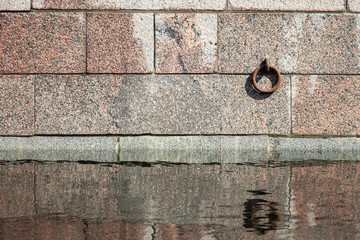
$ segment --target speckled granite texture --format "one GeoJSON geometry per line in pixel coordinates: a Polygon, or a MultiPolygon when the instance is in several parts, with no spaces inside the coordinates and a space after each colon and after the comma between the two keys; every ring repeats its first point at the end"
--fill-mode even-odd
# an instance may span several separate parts
{"type": "Polygon", "coordinates": [[[289,89],[289,78],[284,76],[284,81],[280,89],[272,95],[263,96],[255,92],[249,84],[248,76],[192,75],[164,75],[156,76],[146,75],[142,76],[134,75],[123,76],[109,75],[100,75],[96,76],[40,76],[36,78],[35,89],[36,134],[143,134],[148,133],[161,134],[290,134],[289,89]]]}
{"type": "Polygon", "coordinates": [[[97,13],[89,13],[87,17],[87,34],[88,38],[87,49],[87,72],[92,73],[148,73],[153,71],[154,59],[154,42],[153,15],[148,13],[144,14],[137,13],[133,14],[119,14],[97,13]]]}
{"type": "Polygon", "coordinates": [[[0,73],[81,73],[85,72],[85,14],[81,13],[0,13],[0,51],[2,55],[0,59],[0,73]]]}
{"type": "MultiPolygon", "coordinates": [[[[72,0],[0,0],[0,136],[59,135],[244,135],[318,136],[360,137],[359,99],[360,89],[360,0],[262,0],[209,0],[72,0]],[[282,82],[279,89],[271,94],[262,94],[254,90],[251,74],[260,64],[264,63],[265,58],[282,73],[282,82]]],[[[256,80],[261,87],[268,89],[275,85],[276,81],[273,73],[260,73],[256,80]]]]}
{"type": "Polygon", "coordinates": [[[224,10],[226,6],[226,0],[213,0],[209,1],[189,0],[99,0],[95,1],[91,0],[33,0],[33,7],[37,9],[127,9],[150,10],[172,9],[195,10],[224,10]]]}
{"type": "Polygon", "coordinates": [[[32,135],[34,132],[34,97],[33,76],[17,76],[13,75],[3,76],[0,75],[0,135],[32,135]]]}
{"type": "Polygon", "coordinates": [[[156,16],[155,30],[156,28],[156,73],[210,73],[216,71],[216,55],[217,33],[217,14],[160,14],[156,16]]]}
{"type": "Polygon", "coordinates": [[[229,0],[229,8],[235,10],[284,10],[311,11],[345,11],[345,0],[296,0],[298,1],[290,0],[229,0]]]}
{"type": "Polygon", "coordinates": [[[3,10],[10,11],[23,11],[30,10],[31,4],[31,0],[4,0],[0,1],[0,11],[5,11],[3,10]]]}
{"type": "Polygon", "coordinates": [[[360,76],[292,76],[292,91],[293,133],[303,135],[360,135],[360,76]]]}
{"type": "Polygon", "coordinates": [[[354,15],[326,14],[318,14],[289,13],[285,14],[220,14],[219,27],[219,71],[222,73],[251,73],[260,62],[265,58],[269,58],[272,64],[278,67],[284,73],[319,74],[356,74],[360,73],[359,55],[359,17],[354,15]]]}
{"type": "Polygon", "coordinates": [[[354,12],[360,12],[360,1],[358,0],[348,0],[348,7],[349,11],[354,12]]]}

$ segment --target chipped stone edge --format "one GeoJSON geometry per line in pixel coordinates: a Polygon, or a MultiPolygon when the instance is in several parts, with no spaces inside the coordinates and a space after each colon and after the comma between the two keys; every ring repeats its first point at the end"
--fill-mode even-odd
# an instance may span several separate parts
{"type": "Polygon", "coordinates": [[[360,137],[336,137],[331,138],[309,137],[273,137],[265,135],[237,136],[225,136],[217,135],[215,136],[126,136],[118,137],[112,136],[96,137],[86,136],[82,137],[70,136],[62,136],[8,137],[0,137],[0,161],[34,160],[41,161],[74,161],[118,163],[123,162],[155,162],[208,164],[213,163],[258,163],[292,161],[310,161],[314,160],[333,161],[360,161],[360,137]]]}

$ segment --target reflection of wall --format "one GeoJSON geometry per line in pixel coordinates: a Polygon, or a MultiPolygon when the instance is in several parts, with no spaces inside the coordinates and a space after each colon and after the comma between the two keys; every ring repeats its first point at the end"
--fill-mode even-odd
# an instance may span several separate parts
{"type": "MultiPolygon", "coordinates": [[[[34,206],[38,215],[56,214],[58,213],[90,220],[95,219],[106,219],[110,221],[129,220],[155,222],[159,224],[164,223],[170,232],[179,227],[173,228],[171,224],[191,226],[193,224],[222,226],[223,229],[235,228],[237,232],[247,235],[243,223],[244,203],[249,199],[257,198],[247,190],[263,189],[270,193],[262,198],[279,204],[279,212],[283,212],[283,206],[286,199],[286,185],[289,180],[289,168],[285,167],[268,169],[263,167],[236,165],[149,165],[137,166],[88,164],[70,163],[56,163],[36,164],[30,163],[17,166],[26,169],[34,165],[35,173],[28,174],[27,179],[35,180],[27,192],[36,194],[35,199],[27,202],[30,206],[34,206]]],[[[4,181],[12,181],[17,178],[17,174],[10,174],[4,181]]],[[[17,216],[3,213],[3,218],[17,216]]],[[[9,167],[0,165],[3,173],[9,167]]],[[[34,215],[33,211],[30,215],[34,215]]]]}
{"type": "Polygon", "coordinates": [[[38,213],[43,214],[60,212],[65,213],[71,213],[88,218],[100,217],[110,219],[135,220],[154,220],[185,224],[197,223],[218,224],[223,224],[231,226],[242,226],[243,220],[244,203],[254,196],[246,190],[264,189],[273,194],[263,197],[280,204],[286,201],[286,186],[289,176],[289,168],[276,168],[269,170],[265,168],[259,167],[228,165],[187,165],[171,166],[156,165],[149,167],[134,166],[130,167],[123,166],[107,167],[96,165],[83,165],[71,163],[64,164],[48,164],[36,166],[36,171],[42,173],[37,175],[36,186],[37,199],[36,206],[38,213]],[[86,203],[78,207],[78,202],[86,203]]]}
{"type": "Polygon", "coordinates": [[[192,237],[196,239],[206,236],[221,239],[317,239],[322,236],[331,239],[352,239],[360,232],[356,223],[360,222],[359,204],[360,163],[340,163],[330,165],[281,167],[268,167],[226,164],[218,165],[130,165],[115,165],[64,163],[41,163],[6,164],[0,165],[0,201],[0,231],[6,233],[13,229],[21,227],[20,235],[29,230],[37,236],[80,231],[86,225],[87,235],[108,234],[109,239],[125,233],[135,237],[154,235],[160,238],[186,239],[192,237]],[[260,235],[261,229],[276,228],[276,231],[264,231],[265,235],[260,235]],[[48,233],[43,232],[39,224],[48,227],[48,233]],[[249,221],[256,216],[265,217],[258,221],[249,221]]]}
{"type": "Polygon", "coordinates": [[[355,239],[355,235],[359,232],[354,224],[360,222],[360,211],[359,207],[360,203],[360,163],[338,163],[328,165],[301,167],[294,167],[292,170],[291,191],[293,208],[292,213],[296,219],[293,226],[297,237],[305,236],[313,236],[312,239],[319,237],[329,239],[355,239]]]}

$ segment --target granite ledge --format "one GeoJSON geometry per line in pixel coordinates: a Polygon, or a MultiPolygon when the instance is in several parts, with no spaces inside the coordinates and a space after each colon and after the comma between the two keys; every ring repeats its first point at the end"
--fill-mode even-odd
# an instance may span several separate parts
{"type": "Polygon", "coordinates": [[[360,161],[360,137],[343,137],[329,138],[307,137],[296,138],[292,137],[272,137],[267,135],[233,136],[216,135],[218,136],[158,136],[84,137],[38,137],[0,137],[0,161],[32,160],[43,161],[79,161],[120,163],[125,162],[145,162],[156,163],[160,162],[198,164],[223,163],[259,163],[293,161],[310,161],[314,160],[327,161],[360,161]]]}

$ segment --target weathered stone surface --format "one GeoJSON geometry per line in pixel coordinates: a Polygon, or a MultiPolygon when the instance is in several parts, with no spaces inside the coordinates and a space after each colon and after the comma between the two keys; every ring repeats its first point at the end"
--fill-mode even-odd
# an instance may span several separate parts
{"type": "Polygon", "coordinates": [[[158,14],[155,21],[156,33],[156,73],[210,73],[216,71],[216,55],[217,33],[217,14],[158,14]]]}
{"type": "Polygon", "coordinates": [[[80,73],[85,72],[85,15],[82,13],[0,13],[0,51],[2,55],[0,59],[0,73],[80,73]]]}
{"type": "Polygon", "coordinates": [[[289,134],[290,121],[289,104],[289,77],[284,77],[282,86],[273,95],[260,95],[251,86],[248,76],[208,75],[189,76],[167,75],[152,76],[148,75],[117,76],[113,75],[94,75],[90,76],[41,76],[36,79],[36,115],[36,133],[41,134],[141,134],[151,133],[157,134],[289,134]]]}
{"type": "Polygon", "coordinates": [[[264,136],[176,136],[172,137],[168,136],[141,136],[137,137],[120,137],[120,162],[132,162],[136,161],[145,162],[162,162],[185,163],[233,163],[256,162],[266,162],[268,158],[268,138],[264,136]]]}
{"type": "MultiPolygon", "coordinates": [[[[223,88],[223,77],[210,75],[206,76],[194,75],[195,76],[185,75],[161,75],[154,78],[147,85],[147,94],[151,103],[147,110],[149,118],[147,120],[150,124],[149,132],[156,134],[215,134],[221,132],[222,122],[222,107],[223,101],[221,92],[223,88]]],[[[143,92],[141,98],[145,95],[143,92]]]]}
{"type": "Polygon", "coordinates": [[[251,73],[267,57],[271,64],[278,68],[281,72],[288,73],[325,74],[360,74],[359,55],[358,47],[359,43],[358,17],[354,15],[326,14],[306,14],[300,13],[292,14],[289,13],[285,14],[221,14],[219,24],[219,71],[223,73],[251,73]]]}
{"type": "Polygon", "coordinates": [[[229,0],[229,8],[233,9],[242,10],[286,10],[290,11],[294,10],[299,11],[345,11],[345,0],[320,0],[316,1],[310,0],[302,0],[298,1],[294,0],[238,0],[229,0]]]}
{"type": "Polygon", "coordinates": [[[356,76],[292,76],[292,83],[292,130],[294,134],[309,135],[360,135],[360,77],[356,76]]]}
{"type": "Polygon", "coordinates": [[[354,12],[360,12],[360,1],[358,0],[348,0],[348,7],[349,11],[354,12]]]}
{"type": "Polygon", "coordinates": [[[56,161],[86,161],[109,162],[140,162],[199,163],[203,164],[210,163],[265,163],[269,160],[276,161],[297,161],[320,160],[332,161],[345,160],[360,160],[360,138],[293,138],[258,136],[129,136],[119,137],[119,143],[116,137],[68,137],[33,137],[29,138],[15,137],[0,137],[0,160],[6,161],[21,160],[56,161]]]}
{"type": "Polygon", "coordinates": [[[151,133],[162,134],[171,133],[175,134],[224,133],[230,134],[263,133],[289,133],[288,86],[288,78],[284,78],[283,84],[279,90],[272,95],[263,96],[254,91],[247,76],[127,76],[102,76],[41,76],[36,79],[36,132],[44,134],[66,134],[151,133]]]}
{"type": "Polygon", "coordinates": [[[150,10],[173,9],[207,10],[221,10],[225,9],[226,5],[226,0],[207,1],[189,0],[150,0],[152,1],[146,0],[101,0],[97,1],[89,0],[34,0],[33,3],[33,7],[37,9],[127,9],[150,10]]]}
{"type": "MultiPolygon", "coordinates": [[[[3,218],[13,218],[25,216],[31,216],[35,215],[34,196],[34,167],[32,163],[27,163],[21,164],[0,164],[0,208],[0,221],[3,218]]],[[[3,233],[3,229],[0,228],[0,233],[3,233]]],[[[2,224],[0,223],[0,227],[2,224]]]]}
{"type": "Polygon", "coordinates": [[[325,160],[329,161],[344,160],[360,160],[360,138],[330,138],[326,139],[322,138],[271,138],[271,142],[269,148],[274,155],[270,156],[271,160],[277,160],[294,161],[298,160],[302,161],[311,160],[325,160]]]}
{"type": "MultiPolygon", "coordinates": [[[[290,203],[291,214],[295,220],[292,224],[293,229],[301,228],[307,226],[314,227],[328,226],[331,230],[331,226],[343,226],[345,231],[348,226],[359,222],[360,218],[359,206],[360,200],[358,197],[360,193],[360,163],[350,163],[342,162],[342,163],[319,166],[299,167],[292,168],[291,189],[291,199],[290,203]]],[[[340,239],[335,237],[327,238],[328,239],[340,239]]],[[[348,239],[355,239],[351,237],[348,239]]]]}
{"type": "Polygon", "coordinates": [[[91,73],[148,73],[153,71],[154,61],[154,44],[153,15],[148,13],[122,14],[96,13],[89,13],[87,17],[87,34],[88,38],[87,53],[87,71],[91,73]]]}
{"type": "Polygon", "coordinates": [[[31,0],[4,0],[0,2],[0,11],[26,11],[30,10],[31,4],[31,0]]]}
{"type": "Polygon", "coordinates": [[[117,137],[34,137],[28,138],[6,137],[0,137],[0,160],[12,161],[13,160],[27,160],[50,161],[86,161],[109,162],[117,162],[117,137]]]}
{"type": "Polygon", "coordinates": [[[34,93],[33,78],[32,76],[28,76],[0,75],[0,135],[30,135],[34,133],[34,93]]]}
{"type": "Polygon", "coordinates": [[[134,134],[147,132],[149,125],[153,123],[148,121],[147,112],[149,102],[148,91],[151,91],[151,76],[147,75],[131,75],[127,76],[111,75],[93,75],[91,76],[39,76],[36,81],[36,104],[35,108],[36,114],[36,123],[35,130],[37,134],[104,134],[115,133],[134,134]]]}
{"type": "Polygon", "coordinates": [[[75,217],[67,216],[51,215],[53,216],[46,216],[26,217],[14,219],[0,219],[0,225],[1,239],[5,240],[22,239],[52,239],[56,240],[69,239],[86,239],[86,236],[84,232],[86,225],[82,220],[75,217]]]}

